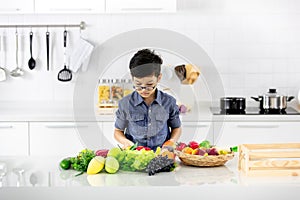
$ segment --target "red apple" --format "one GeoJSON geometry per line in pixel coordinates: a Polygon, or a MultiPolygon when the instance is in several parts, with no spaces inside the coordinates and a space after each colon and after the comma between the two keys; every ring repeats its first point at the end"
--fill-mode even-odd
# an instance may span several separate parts
{"type": "Polygon", "coordinates": [[[219,155],[217,149],[213,147],[213,148],[206,149],[208,150],[206,151],[208,154],[209,155],[219,155]]]}

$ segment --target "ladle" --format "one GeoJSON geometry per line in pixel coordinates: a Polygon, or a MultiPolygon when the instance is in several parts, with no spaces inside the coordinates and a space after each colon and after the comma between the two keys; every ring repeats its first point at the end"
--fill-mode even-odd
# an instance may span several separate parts
{"type": "Polygon", "coordinates": [[[29,69],[32,70],[35,68],[36,64],[36,62],[32,56],[32,43],[33,33],[31,30],[30,35],[30,54],[31,56],[28,62],[29,69]]]}
{"type": "Polygon", "coordinates": [[[10,75],[14,77],[19,77],[23,75],[24,73],[23,69],[19,68],[18,61],[18,34],[17,29],[15,35],[16,33],[16,68],[10,72],[10,75]]]}

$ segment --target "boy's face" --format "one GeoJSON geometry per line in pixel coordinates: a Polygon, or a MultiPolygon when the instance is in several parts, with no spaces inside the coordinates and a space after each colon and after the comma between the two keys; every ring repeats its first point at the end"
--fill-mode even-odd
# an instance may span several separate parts
{"type": "Polygon", "coordinates": [[[153,75],[145,77],[140,78],[134,77],[133,78],[133,83],[136,91],[144,98],[151,97],[149,96],[153,95],[157,86],[157,85],[161,78],[161,74],[157,77],[153,75]]]}

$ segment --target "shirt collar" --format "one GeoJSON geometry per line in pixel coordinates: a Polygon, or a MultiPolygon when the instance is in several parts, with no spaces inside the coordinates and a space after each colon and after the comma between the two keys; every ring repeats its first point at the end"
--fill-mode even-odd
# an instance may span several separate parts
{"type": "MultiPolygon", "coordinates": [[[[135,106],[136,106],[142,103],[143,102],[143,98],[137,93],[139,92],[134,91],[133,98],[133,102],[135,106]]],[[[161,96],[161,90],[160,92],[157,88],[156,91],[156,99],[154,99],[154,102],[156,102],[160,105],[162,105],[161,96]]]]}

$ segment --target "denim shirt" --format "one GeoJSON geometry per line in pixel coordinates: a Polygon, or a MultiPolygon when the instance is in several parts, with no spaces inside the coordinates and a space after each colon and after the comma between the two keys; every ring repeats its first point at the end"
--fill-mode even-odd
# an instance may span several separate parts
{"type": "Polygon", "coordinates": [[[156,89],[156,98],[149,107],[147,106],[142,97],[135,91],[129,95],[120,100],[118,104],[118,109],[116,112],[116,117],[115,126],[116,128],[124,131],[126,137],[135,143],[138,142],[138,145],[146,146],[155,149],[159,146],[162,146],[163,143],[170,138],[170,128],[177,128],[181,126],[181,122],[179,116],[179,111],[175,98],[166,93],[156,89]]]}

